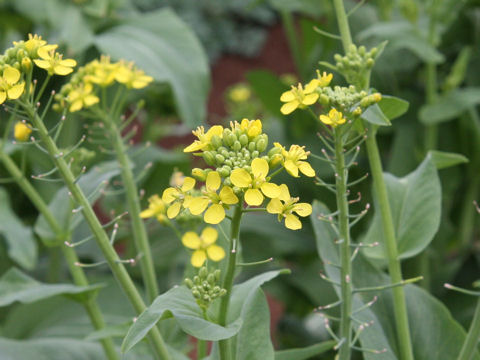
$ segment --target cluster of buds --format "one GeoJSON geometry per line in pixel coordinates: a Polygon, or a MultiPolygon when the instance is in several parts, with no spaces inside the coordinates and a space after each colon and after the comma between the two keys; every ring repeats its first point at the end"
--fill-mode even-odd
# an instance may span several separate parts
{"type": "Polygon", "coordinates": [[[363,88],[365,85],[363,83],[367,77],[368,72],[370,72],[375,63],[375,58],[378,56],[379,52],[378,48],[373,48],[368,52],[364,46],[357,47],[352,43],[344,56],[337,54],[334,57],[337,70],[345,76],[347,82],[354,84],[363,88]]]}
{"type": "Polygon", "coordinates": [[[226,295],[227,291],[219,286],[220,277],[221,273],[218,269],[211,272],[208,271],[207,267],[201,267],[197,275],[192,278],[194,279],[186,278],[184,281],[185,285],[191,290],[192,294],[200,308],[206,311],[212,302],[216,299],[225,295],[226,295]]]}

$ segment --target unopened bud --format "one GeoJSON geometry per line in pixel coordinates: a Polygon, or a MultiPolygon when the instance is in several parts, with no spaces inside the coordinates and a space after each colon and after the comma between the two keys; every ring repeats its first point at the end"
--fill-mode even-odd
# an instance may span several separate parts
{"type": "Polygon", "coordinates": [[[185,285],[190,289],[192,289],[194,285],[191,279],[187,278],[184,281],[185,285]]]}
{"type": "Polygon", "coordinates": [[[245,134],[241,134],[241,136],[239,138],[240,143],[242,146],[246,146],[248,144],[248,140],[249,140],[247,135],[245,134]]]}
{"type": "Polygon", "coordinates": [[[199,168],[196,168],[192,169],[192,176],[196,179],[200,181],[205,181],[206,179],[206,174],[205,170],[199,168]]]}
{"type": "Polygon", "coordinates": [[[218,135],[213,135],[210,141],[210,142],[215,149],[217,149],[223,145],[222,140],[218,135]]]}
{"type": "Polygon", "coordinates": [[[215,158],[212,152],[208,151],[204,151],[206,152],[203,152],[202,156],[204,160],[207,164],[213,166],[215,162],[215,158]]]}

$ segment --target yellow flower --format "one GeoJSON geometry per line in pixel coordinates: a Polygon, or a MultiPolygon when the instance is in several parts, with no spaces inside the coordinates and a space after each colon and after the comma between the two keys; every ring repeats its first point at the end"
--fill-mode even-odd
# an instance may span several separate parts
{"type": "Polygon", "coordinates": [[[291,146],[288,152],[283,146],[276,142],[274,146],[282,149],[283,165],[289,174],[295,177],[299,177],[298,173],[300,172],[309,177],[315,177],[315,171],[308,162],[301,160],[306,160],[310,152],[305,152],[305,146],[291,145],[291,146]]]}
{"type": "Polygon", "coordinates": [[[231,205],[238,203],[239,199],[234,193],[231,187],[227,186],[223,186],[218,195],[217,192],[221,185],[221,178],[219,173],[215,171],[212,171],[208,173],[206,180],[206,188],[202,191],[202,195],[198,197],[192,197],[185,206],[188,208],[193,215],[199,215],[205,211],[210,204],[210,206],[204,215],[204,222],[211,224],[219,224],[225,217],[225,208],[227,208],[231,205]]]}
{"type": "Polygon", "coordinates": [[[86,108],[91,106],[99,102],[99,98],[96,95],[92,94],[93,86],[89,83],[83,83],[78,86],[70,91],[67,97],[67,100],[70,104],[69,111],[73,112],[81,110],[82,108],[86,108]]]}
{"type": "Polygon", "coordinates": [[[191,131],[198,139],[184,149],[184,152],[192,152],[202,150],[209,146],[211,138],[215,135],[222,136],[223,131],[223,127],[219,125],[216,125],[212,127],[205,133],[203,125],[196,128],[198,129],[191,131]]]}
{"type": "Polygon", "coordinates": [[[15,68],[10,66],[6,66],[3,70],[3,74],[0,78],[0,104],[2,104],[7,98],[12,100],[17,99],[21,96],[24,90],[25,82],[18,83],[21,75],[20,71],[15,68]]]}
{"type": "Polygon", "coordinates": [[[86,67],[89,74],[85,76],[85,80],[93,83],[103,87],[108,86],[115,80],[116,74],[120,66],[119,63],[110,63],[110,57],[102,55],[99,61],[96,59],[88,64],[86,67]]]}
{"type": "Polygon", "coordinates": [[[20,121],[15,124],[14,129],[14,136],[17,141],[22,141],[22,142],[27,140],[32,131],[32,130],[28,125],[20,121]]]}
{"type": "Polygon", "coordinates": [[[141,70],[133,66],[135,65],[131,62],[127,64],[121,64],[115,72],[115,78],[117,82],[124,84],[128,88],[133,88],[138,89],[146,87],[149,83],[153,81],[153,77],[146,75],[143,70],[141,70]]]}
{"type": "Polygon", "coordinates": [[[318,86],[321,87],[327,87],[330,83],[333,78],[333,74],[328,74],[325,72],[324,72],[321,74],[319,70],[316,70],[317,74],[318,86]]]}
{"type": "Polygon", "coordinates": [[[190,177],[185,177],[183,184],[180,186],[172,187],[165,189],[162,195],[162,199],[165,203],[170,205],[169,206],[167,211],[167,215],[169,219],[175,218],[179,213],[182,206],[186,207],[186,203],[189,200],[190,196],[189,192],[194,188],[196,180],[190,177]]]}
{"type": "Polygon", "coordinates": [[[280,188],[275,184],[267,181],[267,177],[269,170],[268,162],[264,159],[260,158],[255,158],[251,164],[252,172],[253,176],[246,170],[242,168],[238,168],[232,171],[230,178],[231,182],[236,186],[240,188],[247,188],[245,195],[245,200],[248,205],[255,206],[261,205],[264,199],[264,195],[270,198],[275,198],[279,196],[280,188]]]}
{"type": "MultiPolygon", "coordinates": [[[[36,34],[35,35],[29,34],[28,35],[28,40],[24,42],[23,43],[24,46],[28,53],[30,57],[37,57],[37,49],[47,44],[47,42],[46,41],[42,39],[42,37],[36,34]]],[[[16,46],[22,44],[22,42],[17,42],[15,41],[12,43],[16,46]]]]}
{"type": "Polygon", "coordinates": [[[159,196],[155,194],[148,199],[149,203],[149,207],[141,212],[140,215],[141,218],[145,218],[156,217],[159,222],[163,224],[167,222],[168,220],[166,215],[167,211],[167,205],[159,196]]]}
{"type": "Polygon", "coordinates": [[[46,70],[47,70],[50,75],[58,74],[56,75],[67,75],[73,72],[73,69],[76,65],[76,61],[72,59],[63,59],[61,54],[54,52],[59,45],[45,45],[40,47],[37,52],[38,56],[42,59],[35,59],[34,62],[37,66],[46,70]]]}
{"type": "Polygon", "coordinates": [[[337,111],[334,107],[329,112],[328,116],[324,115],[320,115],[320,121],[327,125],[332,125],[330,126],[335,127],[342,124],[346,122],[346,118],[344,118],[342,113],[337,111]]]}
{"type": "Polygon", "coordinates": [[[284,92],[281,96],[280,100],[285,103],[281,108],[282,114],[287,115],[291,113],[298,108],[304,108],[315,103],[319,97],[319,94],[315,92],[316,89],[319,85],[319,79],[313,79],[303,88],[302,84],[299,83],[297,87],[292,86],[291,90],[284,92]]]}
{"type": "Polygon", "coordinates": [[[195,267],[201,267],[207,259],[207,258],[216,262],[222,260],[225,256],[225,252],[223,248],[215,244],[218,237],[218,231],[211,227],[205,227],[199,237],[197,233],[192,231],[185,233],[182,238],[182,242],[185,247],[195,250],[192,255],[191,260],[191,264],[195,267]]]}
{"type": "Polygon", "coordinates": [[[312,212],[312,206],[307,203],[298,203],[299,198],[291,198],[288,188],[285,184],[279,185],[280,191],[280,196],[277,198],[271,200],[267,206],[267,212],[274,214],[278,214],[278,219],[281,223],[282,218],[284,218],[286,227],[292,230],[297,230],[302,228],[302,224],[298,217],[294,213],[298,214],[300,216],[304,217],[309,216],[312,212]]]}
{"type": "Polygon", "coordinates": [[[262,124],[260,120],[259,119],[255,120],[253,120],[243,119],[240,124],[240,130],[246,132],[249,138],[254,138],[262,133],[262,124]]]}
{"type": "Polygon", "coordinates": [[[245,85],[243,84],[239,84],[229,90],[229,97],[233,102],[240,103],[246,102],[251,96],[251,92],[249,88],[245,85]]]}

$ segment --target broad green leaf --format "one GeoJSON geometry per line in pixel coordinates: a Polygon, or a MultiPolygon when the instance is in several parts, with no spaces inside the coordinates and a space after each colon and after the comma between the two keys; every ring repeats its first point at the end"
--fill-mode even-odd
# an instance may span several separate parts
{"type": "Polygon", "coordinates": [[[100,51],[109,55],[116,59],[124,59],[135,62],[137,66],[158,81],[169,83],[174,93],[178,111],[181,117],[189,127],[193,127],[202,124],[206,116],[206,100],[209,88],[209,69],[206,55],[194,34],[171,9],[162,9],[126,19],[121,25],[114,27],[99,35],[95,39],[95,43],[100,51]]]}
{"type": "Polygon", "coordinates": [[[320,16],[324,12],[322,7],[317,4],[319,3],[315,0],[297,0],[293,1],[289,0],[268,0],[272,7],[278,11],[294,12],[298,12],[310,16],[320,16]]]}
{"type": "Polygon", "coordinates": [[[461,154],[433,150],[429,152],[431,154],[433,162],[438,170],[469,162],[468,158],[461,154]]]}
{"type": "Polygon", "coordinates": [[[16,268],[12,268],[0,278],[0,306],[6,306],[15,302],[30,303],[43,299],[58,295],[68,295],[78,299],[82,299],[82,296],[98,289],[100,285],[94,285],[81,287],[68,284],[46,284],[39,282],[25,274],[16,268]]]}
{"type": "MultiPolygon", "coordinates": [[[[416,170],[404,177],[398,178],[385,172],[384,177],[391,209],[399,254],[399,258],[404,259],[414,256],[426,248],[433,238],[439,227],[441,215],[441,186],[436,167],[430,153],[416,170]]],[[[364,243],[372,243],[379,242],[378,246],[363,248],[364,252],[368,257],[385,260],[385,256],[383,228],[378,202],[378,198],[374,197],[375,213],[371,224],[364,238],[364,243]]]]}
{"type": "Polygon", "coordinates": [[[434,103],[425,105],[420,109],[419,118],[423,124],[428,125],[436,124],[454,119],[473,106],[480,104],[480,88],[474,87],[468,87],[470,88],[457,89],[453,90],[442,96],[434,103]]]}
{"type": "Polygon", "coordinates": [[[87,336],[86,335],[85,340],[90,341],[95,341],[110,337],[116,337],[123,338],[126,334],[131,325],[131,322],[126,322],[121,324],[108,326],[104,327],[103,329],[92,332],[87,336]]]}
{"type": "Polygon", "coordinates": [[[287,90],[286,86],[282,84],[277,75],[269,71],[263,70],[256,70],[247,73],[246,77],[252,88],[255,94],[260,100],[268,111],[280,118],[283,116],[280,111],[282,104],[280,97],[283,92],[287,90]]]}
{"type": "Polygon", "coordinates": [[[406,101],[397,97],[386,95],[382,95],[382,99],[378,104],[384,115],[390,120],[392,120],[402,115],[407,111],[409,107],[409,103],[406,101]]]}
{"type": "Polygon", "coordinates": [[[23,268],[30,270],[36,266],[37,260],[37,244],[33,235],[31,228],[24,225],[13,212],[10,207],[10,201],[7,192],[2,188],[0,188],[0,240],[3,236],[7,244],[8,250],[8,256],[23,268]]]}
{"type": "Polygon", "coordinates": [[[155,326],[157,322],[165,318],[174,317],[182,329],[187,333],[197,338],[204,340],[216,341],[232,337],[238,332],[242,323],[241,318],[225,327],[213,323],[204,319],[202,312],[191,293],[191,291],[184,286],[179,286],[157,297],[151,305],[140,315],[136,321],[130,328],[122,344],[122,352],[128,352],[135,345],[145,337],[150,329],[155,326]]]}
{"type": "Polygon", "coordinates": [[[381,126],[389,126],[392,124],[391,123],[388,117],[384,114],[382,110],[379,106],[378,104],[374,104],[366,109],[361,115],[361,118],[369,122],[370,123],[381,126]]]}
{"type": "MultiPolygon", "coordinates": [[[[71,198],[68,194],[68,189],[64,187],[55,194],[49,205],[50,210],[59,224],[65,232],[65,234],[58,234],[54,233],[44,216],[40,215],[37,220],[34,228],[35,232],[39,235],[46,246],[55,246],[62,242],[64,235],[79,225],[83,218],[81,213],[72,214],[72,202],[71,198]]],[[[108,181],[113,177],[119,174],[120,170],[116,161],[112,161],[98,164],[81,177],[78,184],[92,205],[102,194],[98,191],[104,182],[108,181]]]]}
{"type": "MultiPolygon", "coordinates": [[[[337,235],[329,224],[317,218],[321,215],[329,214],[330,210],[324,205],[318,201],[314,201],[311,217],[316,239],[317,249],[320,257],[324,262],[327,275],[334,281],[340,281],[340,270],[336,267],[340,263],[338,251],[338,246],[335,242],[337,235]],[[334,264],[335,266],[329,265],[334,264]]],[[[373,321],[372,325],[368,327],[368,331],[362,331],[359,336],[363,347],[375,350],[381,350],[386,349],[386,353],[374,354],[366,352],[363,355],[365,360],[396,360],[394,349],[391,344],[391,340],[387,332],[382,326],[374,312],[369,307],[364,310],[358,313],[354,316],[363,322],[369,322],[373,321]]],[[[353,309],[358,309],[366,304],[371,298],[363,298],[359,293],[353,297],[353,309]]],[[[357,280],[358,276],[353,271],[353,282],[357,280]]],[[[334,287],[339,297],[340,295],[340,288],[334,287]]],[[[358,324],[354,323],[355,327],[358,328],[358,324]]]]}
{"type": "Polygon", "coordinates": [[[279,351],[275,352],[275,360],[307,360],[315,356],[326,352],[332,349],[336,344],[336,342],[332,340],[333,341],[327,341],[317,344],[313,345],[303,348],[298,348],[279,351]]]}

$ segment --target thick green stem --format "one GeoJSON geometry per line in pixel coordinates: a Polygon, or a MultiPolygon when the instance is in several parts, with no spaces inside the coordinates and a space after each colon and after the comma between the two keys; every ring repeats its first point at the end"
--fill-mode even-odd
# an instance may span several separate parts
{"type": "Polygon", "coordinates": [[[303,63],[301,57],[301,53],[299,45],[299,40],[295,28],[294,18],[292,13],[287,11],[282,11],[281,14],[282,22],[289,46],[291,54],[292,54],[296,69],[301,79],[305,76],[303,70],[303,63]]]}
{"type": "MultiPolygon", "coordinates": [[[[38,130],[39,135],[53,161],[74,199],[82,209],[82,213],[94,236],[98,245],[104,256],[110,268],[127,297],[131,303],[136,313],[139,314],[144,311],[146,307],[140,295],[128,273],[110,242],[108,236],[102,227],[91,206],[87,198],[78,185],[75,178],[56,145],[50,137],[46,128],[43,122],[30,105],[24,108],[28,113],[31,121],[38,130]]],[[[149,338],[154,349],[158,356],[162,359],[170,359],[165,343],[158,329],[155,327],[149,332],[149,338]]]]}
{"type": "MultiPolygon", "coordinates": [[[[383,228],[385,242],[384,246],[389,266],[389,271],[392,283],[398,283],[403,281],[400,262],[398,258],[398,252],[392,216],[385,183],[383,176],[383,171],[378,147],[375,136],[375,131],[370,127],[366,142],[367,152],[373,179],[374,189],[378,197],[383,228]]],[[[397,334],[400,352],[400,358],[403,360],[413,360],[413,353],[412,349],[405,295],[403,287],[399,286],[392,289],[394,302],[394,310],[397,334]]],[[[352,41],[347,18],[342,0],[334,0],[334,4],[338,23],[344,49],[346,53],[352,41]]],[[[365,79],[364,83],[369,84],[370,79],[365,79]]]]}
{"type": "Polygon", "coordinates": [[[469,331],[457,360],[470,360],[473,356],[476,350],[476,346],[480,339],[480,296],[477,302],[475,313],[473,318],[471,324],[469,331]]]}
{"type": "MultiPolygon", "coordinates": [[[[5,167],[34,205],[39,212],[43,215],[52,230],[57,235],[59,243],[68,236],[64,232],[47,205],[36,190],[25,177],[13,160],[5,153],[0,148],[0,158],[5,167]]],[[[80,286],[88,286],[89,284],[84,272],[81,268],[75,265],[78,261],[78,257],[73,249],[61,244],[61,249],[65,258],[75,285],[80,286]]],[[[86,310],[95,329],[98,330],[105,328],[104,318],[96,301],[92,298],[82,303],[86,310]]],[[[111,338],[108,337],[101,340],[102,346],[106,355],[108,360],[118,360],[119,357],[115,349],[114,344],[111,338]]]]}
{"type": "Polygon", "coordinates": [[[339,350],[339,360],[349,360],[351,356],[351,324],[352,302],[352,285],[351,262],[349,219],[349,211],[347,195],[348,170],[345,165],[343,134],[341,128],[335,128],[335,158],[336,174],[337,206],[339,222],[341,273],[341,298],[342,302],[341,306],[340,337],[343,342],[339,350]]]}
{"type": "MultiPolygon", "coordinates": [[[[238,244],[240,240],[240,225],[242,214],[243,215],[241,202],[236,205],[233,217],[231,221],[230,249],[228,258],[227,269],[222,286],[227,292],[225,296],[221,298],[220,310],[218,320],[220,325],[226,326],[228,310],[236,267],[237,263],[236,260],[238,248],[238,244]]],[[[231,359],[231,351],[228,339],[219,341],[220,358],[223,360],[227,360],[231,359]]]]}
{"type": "Polygon", "coordinates": [[[143,279],[147,292],[148,299],[150,303],[158,296],[158,288],[154,265],[152,257],[151,250],[146,230],[143,222],[140,216],[141,209],[138,194],[138,190],[136,186],[128,157],[126,152],[126,148],[118,128],[112,119],[105,118],[107,122],[113,142],[113,147],[118,161],[120,165],[123,183],[126,193],[128,209],[131,221],[136,250],[140,253],[140,266],[143,279]]]}

